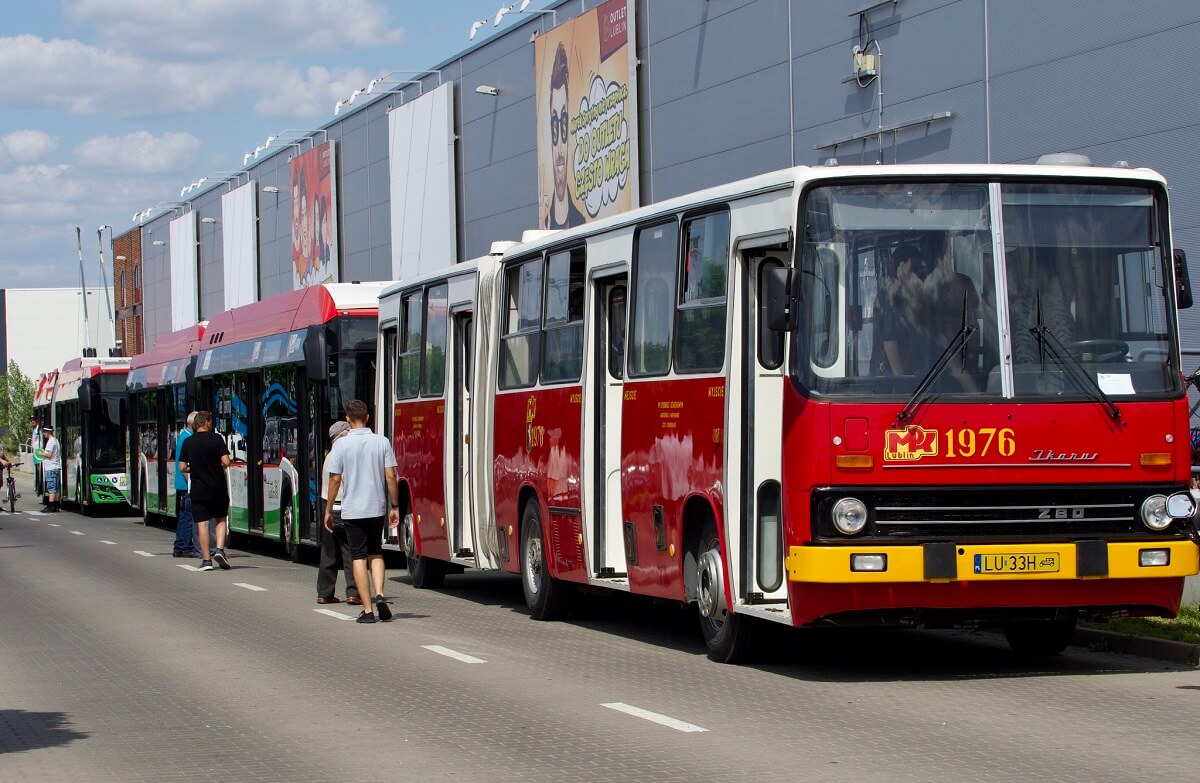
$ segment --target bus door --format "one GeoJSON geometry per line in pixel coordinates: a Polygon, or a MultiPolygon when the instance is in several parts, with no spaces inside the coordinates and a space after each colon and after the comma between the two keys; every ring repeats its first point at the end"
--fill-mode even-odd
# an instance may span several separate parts
{"type": "MultiPolygon", "coordinates": [[[[264,425],[262,411],[263,382],[261,373],[250,373],[245,376],[246,384],[246,427],[247,431],[245,439],[246,465],[248,529],[251,534],[264,535],[264,425]]],[[[279,433],[271,433],[275,438],[279,433]]]]}
{"type": "Polygon", "coordinates": [[[153,437],[155,461],[146,465],[150,474],[147,478],[148,485],[155,494],[155,511],[174,514],[174,505],[168,501],[173,496],[175,460],[175,450],[178,433],[174,423],[175,418],[171,396],[173,387],[165,387],[153,392],[155,409],[154,414],[153,437]]]}
{"type": "Polygon", "coordinates": [[[472,474],[470,439],[472,363],[474,340],[472,311],[455,313],[453,320],[453,379],[448,401],[452,408],[449,419],[451,443],[450,464],[453,468],[451,495],[453,504],[452,551],[460,557],[473,557],[478,550],[474,540],[474,509],[471,501],[470,482],[472,474]]]}
{"type": "Polygon", "coordinates": [[[593,575],[602,578],[623,577],[627,575],[621,485],[621,420],[624,379],[627,312],[627,274],[595,279],[596,306],[594,391],[595,398],[593,430],[595,453],[599,457],[595,485],[597,516],[594,532],[594,552],[593,575]]]}
{"type": "MultiPolygon", "coordinates": [[[[782,441],[780,430],[785,383],[784,334],[767,329],[764,308],[766,271],[785,266],[788,253],[785,246],[742,252],[742,313],[741,344],[742,360],[733,364],[741,368],[740,377],[731,372],[731,381],[742,384],[740,412],[744,442],[745,466],[741,484],[742,551],[739,593],[759,604],[787,601],[781,507],[782,441]]],[[[740,414],[736,411],[728,411],[730,418],[740,414]]]]}

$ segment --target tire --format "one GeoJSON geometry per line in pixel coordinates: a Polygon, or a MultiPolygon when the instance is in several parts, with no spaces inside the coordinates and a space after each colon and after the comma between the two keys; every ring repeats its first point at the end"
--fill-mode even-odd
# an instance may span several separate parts
{"type": "Polygon", "coordinates": [[[520,538],[520,564],[523,590],[526,603],[534,620],[553,620],[564,615],[568,606],[572,586],[550,576],[549,571],[546,544],[537,501],[533,500],[527,503],[522,515],[520,538]]]}
{"type": "Polygon", "coordinates": [[[151,523],[151,514],[147,500],[147,481],[144,473],[140,480],[140,495],[139,508],[143,525],[148,527],[151,523]]]}
{"type": "Polygon", "coordinates": [[[431,558],[418,555],[415,550],[415,519],[411,511],[406,510],[402,518],[400,529],[401,545],[405,554],[407,568],[412,585],[418,589],[436,589],[442,586],[446,572],[446,564],[441,561],[431,558]]]}
{"type": "Polygon", "coordinates": [[[8,497],[7,503],[9,514],[15,513],[16,490],[15,483],[10,474],[6,480],[6,485],[8,497]]]}
{"type": "Polygon", "coordinates": [[[698,616],[708,658],[718,663],[741,663],[751,659],[757,652],[758,628],[754,620],[729,611],[726,602],[726,575],[715,520],[710,516],[704,523],[696,554],[696,580],[698,616]]]}
{"type": "Polygon", "coordinates": [[[280,520],[280,536],[286,553],[293,564],[302,561],[302,545],[296,540],[295,519],[294,509],[291,500],[291,490],[289,485],[285,483],[282,488],[281,495],[280,520]]]}
{"type": "Polygon", "coordinates": [[[1043,620],[1008,623],[1003,628],[1003,633],[1011,649],[1017,654],[1023,657],[1040,658],[1055,656],[1062,652],[1072,641],[1076,628],[1076,617],[1073,615],[1065,619],[1043,620]]]}

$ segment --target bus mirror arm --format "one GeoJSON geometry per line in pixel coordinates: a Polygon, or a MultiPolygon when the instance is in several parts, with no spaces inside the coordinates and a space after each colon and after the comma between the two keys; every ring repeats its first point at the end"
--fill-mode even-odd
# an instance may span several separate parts
{"type": "Polygon", "coordinates": [[[780,267],[767,270],[765,282],[765,312],[768,328],[777,332],[788,332],[795,328],[797,320],[799,294],[798,287],[799,277],[791,267],[780,267]]]}
{"type": "Polygon", "coordinates": [[[1175,276],[1177,309],[1187,309],[1192,307],[1193,300],[1185,252],[1181,249],[1174,249],[1173,257],[1175,276]]]}

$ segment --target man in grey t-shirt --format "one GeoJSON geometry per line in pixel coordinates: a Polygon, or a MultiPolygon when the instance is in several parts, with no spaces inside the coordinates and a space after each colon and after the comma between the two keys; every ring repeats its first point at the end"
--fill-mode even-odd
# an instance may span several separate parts
{"type": "Polygon", "coordinates": [[[326,532],[343,537],[352,557],[354,580],[360,594],[364,599],[364,609],[357,619],[358,623],[374,623],[375,616],[365,598],[373,595],[375,608],[381,621],[390,621],[392,614],[383,597],[385,566],[382,556],[383,525],[386,518],[390,527],[398,527],[399,488],[395,470],[397,463],[391,445],[385,437],[373,433],[367,426],[369,414],[366,404],[359,400],[351,400],[346,406],[346,419],[351,428],[348,434],[334,443],[325,463],[329,475],[328,496],[336,498],[342,492],[340,529],[333,526],[332,503],[326,507],[324,525],[326,532]]]}

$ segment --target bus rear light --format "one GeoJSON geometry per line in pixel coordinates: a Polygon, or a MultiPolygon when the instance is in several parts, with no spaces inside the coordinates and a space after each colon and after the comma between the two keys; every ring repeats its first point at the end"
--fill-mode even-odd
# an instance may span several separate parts
{"type": "Polygon", "coordinates": [[[839,469],[856,470],[870,469],[873,468],[873,457],[869,455],[838,455],[836,458],[836,465],[839,469]]]}
{"type": "Polygon", "coordinates": [[[851,572],[885,572],[887,569],[887,554],[852,554],[851,559],[851,572]]]}
{"type": "Polygon", "coordinates": [[[1166,549],[1143,549],[1139,551],[1139,565],[1142,567],[1164,567],[1170,565],[1170,550],[1166,549]]]}
{"type": "Polygon", "coordinates": [[[1141,507],[1141,518],[1146,527],[1154,531],[1161,531],[1169,527],[1173,520],[1167,512],[1167,498],[1161,495],[1152,495],[1145,500],[1141,507]]]}
{"type": "Polygon", "coordinates": [[[1172,455],[1169,453],[1144,453],[1140,455],[1140,464],[1145,467],[1153,467],[1170,466],[1172,463],[1172,455]]]}
{"type": "Polygon", "coordinates": [[[868,518],[867,509],[864,503],[856,498],[843,498],[836,503],[832,510],[832,521],[838,532],[844,535],[851,536],[861,532],[865,526],[868,518]]]}

